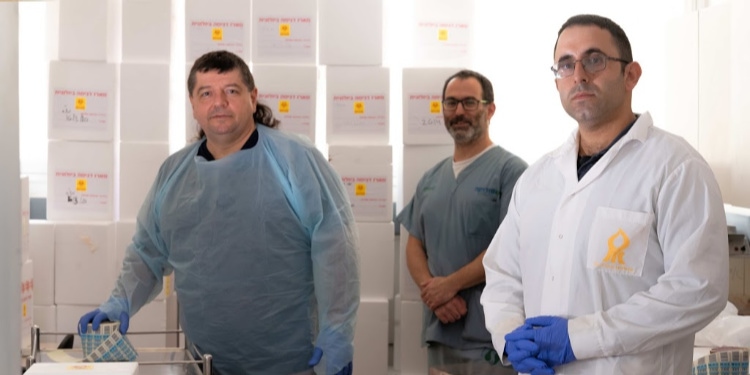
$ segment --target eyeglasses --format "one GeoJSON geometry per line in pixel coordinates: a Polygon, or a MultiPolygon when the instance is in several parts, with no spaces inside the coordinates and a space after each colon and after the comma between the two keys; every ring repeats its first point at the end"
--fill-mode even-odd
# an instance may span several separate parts
{"type": "Polygon", "coordinates": [[[632,61],[625,60],[618,58],[608,56],[600,52],[592,52],[578,60],[576,60],[571,57],[564,58],[559,61],[550,68],[555,75],[556,79],[565,78],[573,75],[577,62],[581,62],[585,71],[588,73],[595,73],[605,69],[608,60],[618,61],[627,64],[631,63],[632,61]]]}
{"type": "Polygon", "coordinates": [[[468,98],[460,99],[450,98],[444,99],[442,103],[444,110],[449,111],[455,111],[460,103],[465,111],[471,111],[477,109],[480,103],[485,104],[488,102],[485,100],[481,100],[471,97],[466,97],[468,98]]]}

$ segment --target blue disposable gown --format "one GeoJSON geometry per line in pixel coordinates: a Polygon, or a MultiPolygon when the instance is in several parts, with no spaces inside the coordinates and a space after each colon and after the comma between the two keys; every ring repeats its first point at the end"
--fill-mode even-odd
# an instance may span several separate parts
{"type": "Polygon", "coordinates": [[[314,344],[324,350],[325,374],[335,374],[353,358],[353,332],[359,300],[359,287],[356,230],[349,202],[340,178],[314,146],[295,136],[258,125],[259,140],[256,146],[210,162],[197,155],[199,142],[189,146],[171,156],[164,162],[139,214],[133,243],[128,247],[121,274],[110,299],[99,308],[116,320],[122,310],[134,314],[160,292],[162,276],[174,271],[176,291],[180,302],[182,327],[187,337],[203,351],[214,355],[214,368],[223,374],[288,374],[307,370],[314,344]]]}

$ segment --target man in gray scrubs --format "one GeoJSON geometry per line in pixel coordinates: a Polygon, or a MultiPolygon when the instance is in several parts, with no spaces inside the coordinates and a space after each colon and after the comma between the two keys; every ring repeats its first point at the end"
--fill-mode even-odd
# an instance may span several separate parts
{"type": "Polygon", "coordinates": [[[500,365],[498,355],[493,349],[491,337],[486,328],[480,297],[485,285],[485,278],[482,260],[485,252],[506,213],[512,190],[516,181],[528,165],[523,160],[491,142],[488,131],[489,123],[495,112],[494,94],[491,83],[486,77],[474,71],[462,70],[447,78],[443,90],[443,111],[446,128],[454,140],[454,154],[427,171],[419,182],[413,198],[398,216],[398,220],[408,231],[409,236],[406,248],[406,262],[412,278],[419,287],[424,304],[423,339],[428,346],[429,366],[459,366],[466,371],[487,374],[508,374],[511,369],[500,365]]]}

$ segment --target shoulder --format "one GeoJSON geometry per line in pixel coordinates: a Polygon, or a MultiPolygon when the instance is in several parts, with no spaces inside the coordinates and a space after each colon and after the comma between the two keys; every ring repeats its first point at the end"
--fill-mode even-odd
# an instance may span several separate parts
{"type": "Polygon", "coordinates": [[[490,149],[487,153],[490,158],[496,163],[500,165],[502,169],[515,170],[524,170],[528,167],[528,163],[527,163],[521,158],[498,145],[497,145],[490,149]]]}
{"type": "Polygon", "coordinates": [[[181,149],[167,157],[162,164],[159,171],[159,176],[170,173],[176,169],[187,159],[193,158],[197,155],[198,149],[203,140],[202,139],[187,145],[181,149]]]}
{"type": "Polygon", "coordinates": [[[304,154],[319,153],[317,149],[313,143],[305,137],[289,132],[272,128],[262,125],[257,125],[259,136],[259,143],[264,147],[272,149],[276,156],[298,156],[304,154]]]}
{"type": "Polygon", "coordinates": [[[442,170],[446,168],[452,168],[452,156],[449,156],[439,162],[430,168],[422,174],[421,180],[431,179],[435,177],[440,175],[442,170]]]}

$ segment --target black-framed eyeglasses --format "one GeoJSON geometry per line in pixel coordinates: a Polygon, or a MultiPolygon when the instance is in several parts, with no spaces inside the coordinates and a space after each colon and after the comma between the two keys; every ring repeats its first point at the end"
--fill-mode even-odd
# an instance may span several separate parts
{"type": "Polygon", "coordinates": [[[449,111],[453,111],[457,109],[459,103],[462,105],[464,110],[469,111],[476,110],[479,106],[479,104],[486,104],[487,102],[486,100],[482,100],[471,97],[461,99],[449,98],[443,100],[442,104],[444,110],[449,111]]]}
{"type": "Polygon", "coordinates": [[[606,68],[608,59],[626,64],[633,62],[622,59],[608,56],[601,52],[591,52],[580,59],[576,60],[571,57],[564,58],[559,61],[550,68],[555,75],[556,78],[565,78],[571,76],[575,71],[576,64],[580,61],[582,63],[584,70],[588,73],[595,73],[603,70],[606,68]]]}

